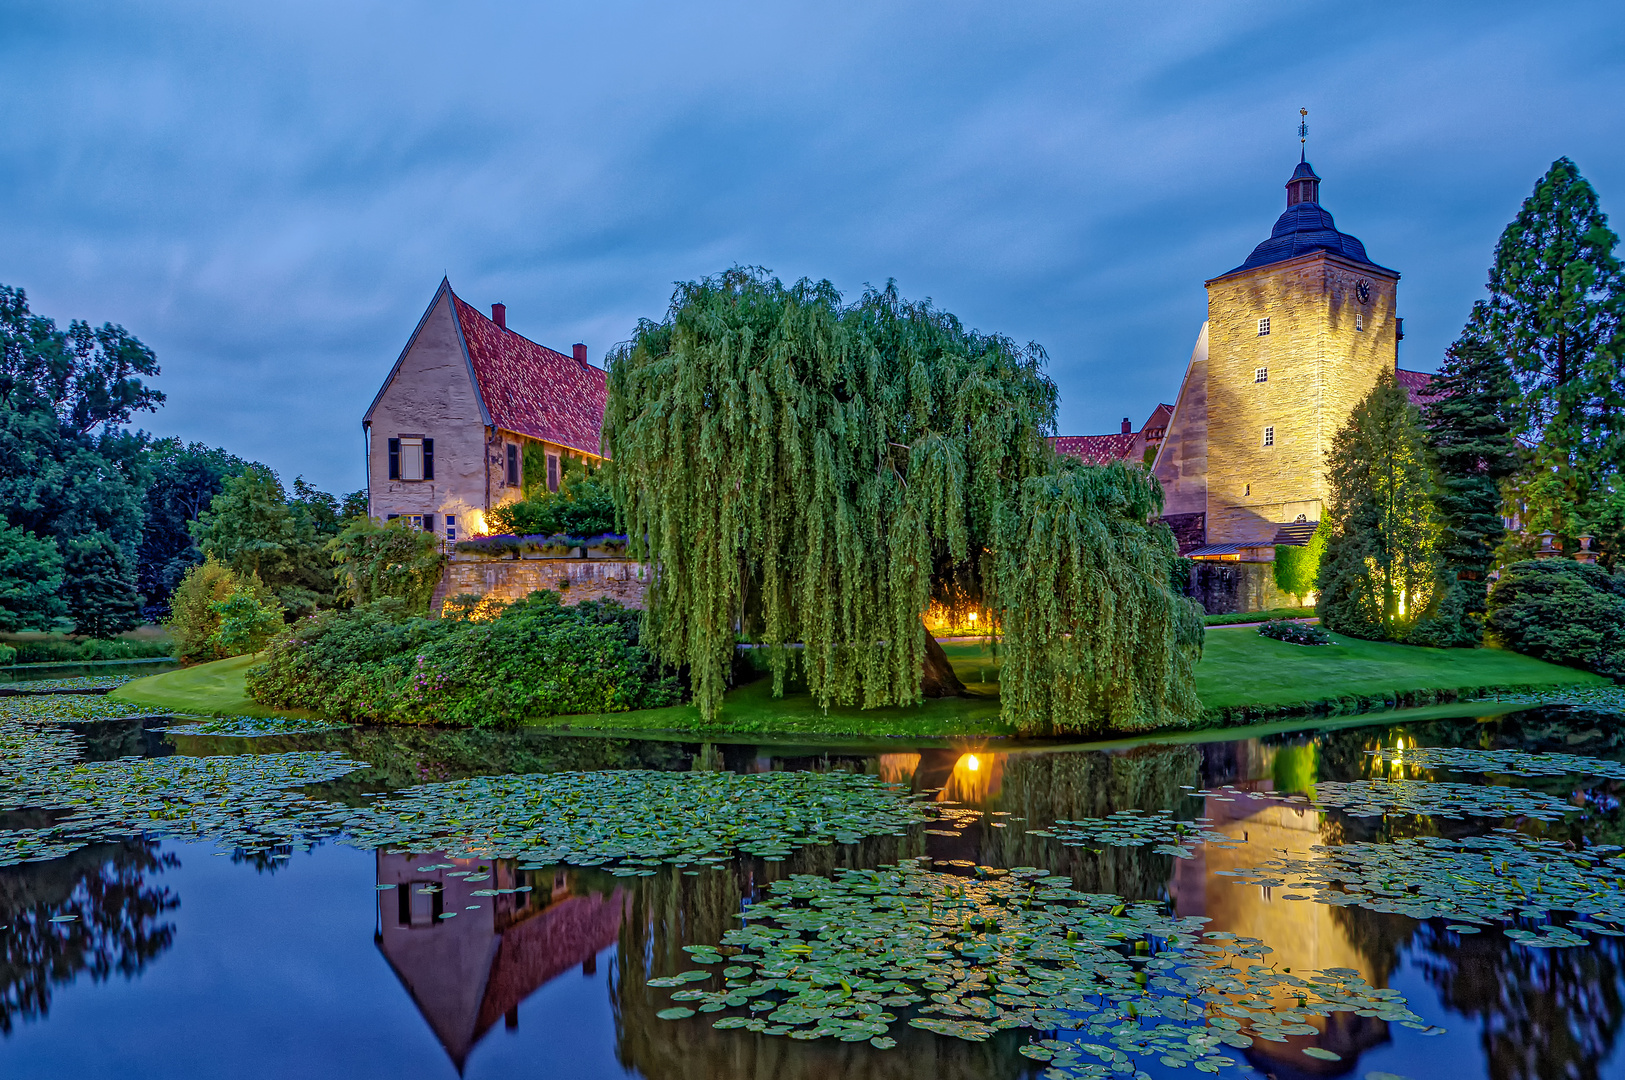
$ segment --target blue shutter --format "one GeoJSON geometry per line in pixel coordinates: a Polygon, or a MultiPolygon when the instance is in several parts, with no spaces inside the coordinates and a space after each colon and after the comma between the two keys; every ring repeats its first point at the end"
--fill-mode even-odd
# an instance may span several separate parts
{"type": "Polygon", "coordinates": [[[434,440],[430,438],[423,438],[423,472],[425,480],[434,480],[434,440]]]}
{"type": "Polygon", "coordinates": [[[397,481],[400,477],[400,438],[390,438],[388,442],[388,478],[397,481]]]}

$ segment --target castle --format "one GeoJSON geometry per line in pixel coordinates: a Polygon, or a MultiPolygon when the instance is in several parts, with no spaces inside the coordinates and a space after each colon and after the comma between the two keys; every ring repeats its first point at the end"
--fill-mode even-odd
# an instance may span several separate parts
{"type": "Polygon", "coordinates": [[[1330,499],[1324,467],[1334,437],[1383,371],[1393,372],[1418,403],[1428,399],[1429,374],[1398,369],[1398,344],[1404,332],[1397,308],[1398,272],[1371,261],[1359,239],[1339,231],[1320,201],[1321,178],[1301,159],[1286,186],[1286,207],[1269,235],[1240,265],[1205,282],[1209,305],[1170,417],[1161,405],[1139,434],[1131,435],[1126,419],[1121,436],[1066,436],[1054,440],[1055,450],[1092,460],[1147,460],[1165,492],[1164,516],[1185,555],[1202,561],[1272,562],[1276,545],[1305,543],[1330,499]]]}

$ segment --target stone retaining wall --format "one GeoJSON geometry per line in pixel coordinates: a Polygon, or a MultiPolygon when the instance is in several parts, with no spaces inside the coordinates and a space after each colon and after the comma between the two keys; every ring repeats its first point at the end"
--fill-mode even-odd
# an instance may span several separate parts
{"type": "Polygon", "coordinates": [[[1297,600],[1280,591],[1274,580],[1274,563],[1268,562],[1211,561],[1199,559],[1194,561],[1191,571],[1191,596],[1201,604],[1208,615],[1215,615],[1268,610],[1273,608],[1294,606],[1297,600]]]}
{"type": "Polygon", "coordinates": [[[506,600],[522,599],[535,590],[557,591],[566,605],[608,597],[628,607],[642,608],[645,587],[646,568],[633,560],[600,558],[512,559],[477,559],[452,557],[431,602],[431,611],[437,615],[444,597],[471,594],[506,600]]]}

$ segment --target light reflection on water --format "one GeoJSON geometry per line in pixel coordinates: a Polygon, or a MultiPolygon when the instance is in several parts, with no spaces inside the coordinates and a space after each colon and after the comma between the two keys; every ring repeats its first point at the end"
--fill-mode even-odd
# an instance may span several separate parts
{"type": "MultiPolygon", "coordinates": [[[[1399,987],[1423,1017],[1450,1030],[1435,1038],[1351,1012],[1309,1020],[1316,1031],[1244,1052],[1252,1077],[1363,1076],[1374,1069],[1415,1077],[1625,1077],[1616,1052],[1625,999],[1618,939],[1549,952],[1517,946],[1497,930],[1463,938],[1434,923],[1293,899],[1224,876],[1278,854],[1312,858],[1315,844],[1480,832],[1494,822],[1348,818],[1262,796],[1311,793],[1317,781],[1420,775],[1400,761],[1385,766],[1364,752],[1377,746],[1482,745],[1625,757],[1625,732],[1578,710],[1540,709],[1483,721],[1384,722],[1315,734],[1103,751],[970,747],[875,754],[778,752],[770,748],[436,732],[344,732],[286,740],[169,739],[110,724],[90,734],[90,755],[336,749],[374,763],[374,769],[323,788],[328,798],[479,773],[586,768],[846,768],[872,772],[966,811],[958,836],[875,837],[856,845],[804,848],[780,864],[741,859],[726,871],[620,880],[598,870],[447,858],[438,852],[360,853],[331,845],[286,857],[217,856],[205,846],[143,841],[97,846],[53,862],[0,869],[0,1076],[155,1076],[309,1076],[852,1077],[864,1080],[1035,1077],[1043,1068],[1017,1054],[1024,1030],[972,1045],[895,1024],[896,1050],[833,1042],[802,1043],[654,1017],[671,1000],[645,980],[691,967],[681,946],[715,942],[771,880],[889,862],[923,850],[938,861],[1055,868],[1082,890],[1168,901],[1180,915],[1206,915],[1214,928],[1264,940],[1275,964],[1295,970],[1353,968],[1375,987],[1399,987]],[[1239,841],[1238,847],[1196,846],[1188,860],[1136,848],[1063,847],[1025,829],[1129,808],[1166,809],[1239,841]],[[1304,1057],[1305,1045],[1335,1051],[1340,1063],[1304,1057]]],[[[1546,830],[1558,838],[1617,844],[1625,834],[1614,784],[1559,778],[1518,782],[1587,800],[1587,813],[1546,830]]],[[[1142,1060],[1150,1076],[1191,1075],[1142,1060]]]]}

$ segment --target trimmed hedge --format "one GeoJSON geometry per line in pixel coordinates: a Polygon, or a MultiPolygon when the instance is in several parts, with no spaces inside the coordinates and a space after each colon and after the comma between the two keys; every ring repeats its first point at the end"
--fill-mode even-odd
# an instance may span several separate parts
{"type": "Polygon", "coordinates": [[[1489,596],[1487,625],[1507,648],[1554,663],[1588,670],[1625,681],[1625,575],[1560,559],[1518,562],[1506,568],[1489,596]]]}
{"type": "Polygon", "coordinates": [[[437,723],[474,727],[511,727],[528,718],[577,713],[599,713],[663,707],[681,702],[682,688],[638,642],[639,613],[606,599],[564,607],[555,592],[539,592],[502,608],[494,619],[406,617],[399,601],[384,600],[345,612],[326,611],[299,621],[271,642],[265,663],[248,670],[247,693],[266,706],[313,710],[330,717],[388,723],[437,723]]]}
{"type": "Polygon", "coordinates": [[[0,664],[67,663],[109,660],[165,658],[174,655],[171,641],[120,639],[93,639],[78,641],[66,639],[24,640],[0,646],[0,664]],[[5,659],[7,649],[15,650],[10,660],[5,659]]]}
{"type": "Polygon", "coordinates": [[[1307,646],[1333,645],[1330,635],[1318,625],[1290,620],[1272,620],[1264,623],[1258,627],[1258,633],[1263,636],[1288,643],[1307,646]]]}

